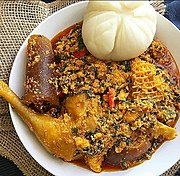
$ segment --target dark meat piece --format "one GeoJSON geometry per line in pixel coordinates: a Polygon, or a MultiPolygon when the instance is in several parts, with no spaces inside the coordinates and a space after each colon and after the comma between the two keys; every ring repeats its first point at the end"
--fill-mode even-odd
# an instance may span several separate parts
{"type": "Polygon", "coordinates": [[[128,146],[128,148],[123,150],[121,153],[116,153],[114,148],[113,148],[109,151],[105,160],[105,162],[111,165],[115,166],[120,165],[121,162],[125,159],[127,161],[133,161],[137,159],[143,155],[151,146],[151,144],[149,140],[147,139],[142,139],[140,138],[128,146]]]}
{"type": "Polygon", "coordinates": [[[25,104],[30,105],[34,109],[37,111],[41,112],[48,111],[51,107],[55,107],[57,106],[59,102],[57,92],[52,80],[53,80],[54,75],[53,71],[54,61],[54,57],[52,48],[51,41],[45,37],[41,35],[33,35],[29,38],[28,42],[27,51],[27,61],[26,74],[25,91],[23,99],[24,99],[25,104]]]}

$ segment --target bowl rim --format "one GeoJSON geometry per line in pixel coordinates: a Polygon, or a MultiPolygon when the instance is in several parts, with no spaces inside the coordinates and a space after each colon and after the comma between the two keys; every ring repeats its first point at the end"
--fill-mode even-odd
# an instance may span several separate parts
{"type": "MultiPolygon", "coordinates": [[[[76,6],[85,5],[89,2],[85,1],[80,1],[82,2],[75,3],[68,6],[59,10],[48,17],[39,24],[28,36],[21,46],[14,61],[10,75],[9,81],[9,85],[11,89],[18,93],[19,95],[18,90],[15,89],[15,86],[13,86],[14,82],[14,76],[13,78],[14,69],[15,65],[14,67],[15,61],[21,56],[19,55],[23,52],[23,48],[27,43],[28,39],[34,32],[35,31],[41,26],[43,26],[46,22],[54,17],[56,17],[60,12],[62,13],[67,10],[75,7],[76,6]]],[[[9,106],[11,118],[17,134],[21,141],[23,145],[31,156],[44,168],[51,173],[56,175],[57,173],[52,169],[48,167],[40,160],[39,160],[38,156],[36,156],[30,151],[28,146],[27,146],[18,129],[19,128],[16,123],[16,121],[13,117],[14,115],[18,116],[11,107],[9,104],[9,106]]],[[[160,18],[161,18],[171,25],[172,27],[176,29],[179,33],[180,35],[180,30],[172,23],[166,18],[161,15],[157,13],[159,17],[160,18]]],[[[97,175],[111,175],[116,172],[108,172],[109,174],[105,173],[107,172],[103,172],[97,175]]],[[[164,170],[165,171],[171,167],[171,166],[175,164],[175,161],[174,163],[169,166],[169,167],[164,170]]],[[[129,172],[126,173],[130,173],[131,172],[131,169],[130,169],[126,170],[129,172]],[[130,172],[128,171],[130,170],[130,172]]],[[[119,174],[118,173],[120,172],[122,173],[125,171],[119,171],[115,173],[119,174]]],[[[86,170],[82,168],[81,168],[83,173],[86,170]]],[[[96,175],[96,173],[94,173],[91,171],[94,174],[89,174],[92,175],[96,175]]],[[[89,175],[88,172],[86,175],[89,175]]],[[[133,166],[132,170],[134,168],[133,166]]],[[[143,163],[144,164],[146,161],[143,163]]],[[[78,165],[77,167],[79,168],[78,165]]],[[[68,27],[67,25],[66,27],[68,27]]],[[[138,167],[137,165],[136,167],[138,167]]],[[[180,156],[179,157],[180,159],[180,156]]]]}

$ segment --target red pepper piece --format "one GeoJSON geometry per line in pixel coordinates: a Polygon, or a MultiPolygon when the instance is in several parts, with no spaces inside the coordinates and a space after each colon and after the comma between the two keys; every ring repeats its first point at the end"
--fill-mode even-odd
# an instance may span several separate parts
{"type": "Polygon", "coordinates": [[[60,91],[59,90],[58,95],[60,98],[64,98],[65,96],[65,94],[60,91]]]}
{"type": "Polygon", "coordinates": [[[145,107],[143,111],[146,112],[147,112],[148,108],[149,107],[145,107]]]}
{"type": "Polygon", "coordinates": [[[110,108],[116,107],[115,106],[115,100],[114,102],[115,94],[115,90],[113,88],[109,88],[108,97],[108,103],[110,108]]]}
{"type": "Polygon", "coordinates": [[[86,49],[84,49],[79,51],[75,53],[74,52],[74,57],[77,58],[84,57],[84,56],[86,53],[86,49]]]}

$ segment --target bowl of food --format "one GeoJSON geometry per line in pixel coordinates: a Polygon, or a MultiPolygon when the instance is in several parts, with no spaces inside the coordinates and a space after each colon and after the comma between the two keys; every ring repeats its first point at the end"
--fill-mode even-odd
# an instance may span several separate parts
{"type": "MultiPolygon", "coordinates": [[[[10,108],[11,117],[18,136],[27,150],[36,161],[52,174],[57,175],[72,175],[76,173],[80,175],[122,175],[160,175],[168,169],[180,159],[180,136],[180,125],[178,120],[179,100],[179,71],[180,61],[178,60],[180,48],[180,32],[172,23],[157,13],[157,21],[156,34],[152,37],[153,29],[145,33],[153,39],[144,52],[138,49],[143,46],[137,48],[135,54],[142,52],[132,59],[128,58],[132,53],[125,54],[121,53],[121,59],[117,61],[119,54],[117,49],[113,49],[114,54],[109,55],[109,49],[102,41],[95,46],[90,41],[92,36],[82,38],[86,32],[81,29],[88,30],[89,26],[84,28],[82,23],[88,2],[80,2],[60,10],[42,22],[28,37],[21,47],[14,62],[10,76],[9,85],[13,92],[4,83],[0,83],[0,93],[14,108],[10,108]],[[104,47],[101,51],[101,42],[104,47]],[[100,53],[93,49],[98,48],[100,53]]],[[[138,7],[127,3],[128,7],[136,8],[138,7]]],[[[142,34],[140,39],[144,39],[146,35],[142,34]]],[[[109,24],[115,29],[114,22],[109,24]]],[[[139,2],[139,6],[144,5],[139,2]]],[[[138,25],[143,24],[139,21],[138,25]]]]}

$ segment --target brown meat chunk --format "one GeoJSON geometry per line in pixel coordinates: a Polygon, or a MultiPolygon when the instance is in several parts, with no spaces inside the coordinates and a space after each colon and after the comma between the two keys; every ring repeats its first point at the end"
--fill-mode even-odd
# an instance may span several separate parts
{"type": "Polygon", "coordinates": [[[55,87],[52,83],[52,79],[54,76],[52,67],[53,67],[54,62],[54,58],[51,43],[49,39],[41,35],[33,35],[29,38],[28,42],[27,51],[27,58],[26,77],[24,98],[24,102],[27,104],[34,103],[34,104],[38,104],[38,103],[42,105],[45,103],[46,105],[50,103],[50,106],[57,106],[58,104],[58,98],[57,93],[55,87]]]}
{"type": "Polygon", "coordinates": [[[138,139],[127,147],[127,149],[125,149],[120,153],[116,153],[113,147],[108,153],[105,161],[105,162],[111,165],[120,165],[121,161],[124,159],[129,161],[133,161],[137,159],[143,155],[148,149],[151,145],[150,141],[148,139],[144,139],[138,138],[138,139]]]}
{"type": "Polygon", "coordinates": [[[65,104],[65,106],[67,110],[69,115],[78,120],[78,118],[82,117],[82,115],[83,117],[86,111],[88,101],[87,100],[87,94],[83,93],[81,94],[75,95],[67,98],[65,104]]]}

